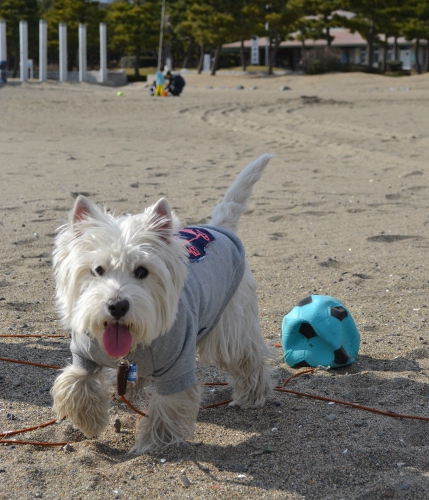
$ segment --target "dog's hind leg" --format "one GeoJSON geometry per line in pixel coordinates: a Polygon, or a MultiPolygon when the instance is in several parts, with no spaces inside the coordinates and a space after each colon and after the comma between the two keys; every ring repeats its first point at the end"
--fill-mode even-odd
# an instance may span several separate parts
{"type": "Polygon", "coordinates": [[[201,362],[207,365],[215,364],[225,371],[234,389],[233,402],[230,404],[245,407],[260,407],[264,405],[274,386],[271,367],[266,363],[272,355],[265,343],[260,328],[256,284],[246,263],[246,270],[239,287],[222,315],[216,328],[204,339],[198,345],[198,353],[201,362]]]}
{"type": "Polygon", "coordinates": [[[53,408],[56,413],[59,420],[66,417],[88,437],[93,437],[100,434],[109,424],[109,398],[108,387],[101,371],[96,374],[89,373],[82,368],[71,365],[63,370],[56,380],[51,390],[51,393],[54,399],[54,404],[53,408]]]}

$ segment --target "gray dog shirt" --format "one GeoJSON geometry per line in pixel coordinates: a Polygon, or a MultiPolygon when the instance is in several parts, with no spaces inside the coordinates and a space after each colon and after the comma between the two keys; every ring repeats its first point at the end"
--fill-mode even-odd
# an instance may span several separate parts
{"type": "MultiPolygon", "coordinates": [[[[177,316],[172,328],[165,334],[155,339],[151,344],[146,346],[138,345],[135,351],[128,356],[138,367],[138,376],[154,378],[158,394],[166,395],[182,391],[196,384],[196,346],[216,325],[221,315],[237,289],[244,274],[245,264],[244,248],[236,235],[226,230],[209,226],[183,228],[176,237],[186,240],[189,258],[188,273],[180,298],[177,316]]],[[[87,333],[72,332],[71,350],[73,355],[73,365],[81,367],[90,372],[96,372],[102,366],[115,368],[119,361],[109,357],[97,341],[87,333]]]]}

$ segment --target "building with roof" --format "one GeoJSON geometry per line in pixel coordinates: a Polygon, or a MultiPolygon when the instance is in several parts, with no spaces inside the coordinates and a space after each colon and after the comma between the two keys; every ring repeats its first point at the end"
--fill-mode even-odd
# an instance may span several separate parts
{"type": "MultiPolygon", "coordinates": [[[[427,41],[421,39],[417,51],[415,42],[401,37],[396,40],[396,58],[395,54],[395,39],[391,37],[387,39],[388,44],[386,58],[387,62],[396,59],[402,61],[402,69],[408,70],[417,69],[417,55],[422,71],[428,71],[428,48],[427,41]]],[[[367,51],[367,41],[357,32],[353,33],[345,28],[330,28],[330,34],[333,38],[330,46],[341,51],[341,62],[362,65],[366,65],[367,51]]],[[[327,47],[327,41],[322,39],[316,40],[308,40],[304,43],[296,39],[281,42],[277,53],[276,66],[299,71],[304,50],[327,47]]],[[[260,64],[267,65],[269,40],[263,36],[252,40],[244,41],[244,48],[250,65],[251,61],[252,45],[254,53],[257,47],[260,64]]],[[[383,61],[385,46],[375,44],[372,65],[377,68],[383,61]]],[[[223,50],[227,52],[240,51],[241,41],[223,45],[223,50]]]]}

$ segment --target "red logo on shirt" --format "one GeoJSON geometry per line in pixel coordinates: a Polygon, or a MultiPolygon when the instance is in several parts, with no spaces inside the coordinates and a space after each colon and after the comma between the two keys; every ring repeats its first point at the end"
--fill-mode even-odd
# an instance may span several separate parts
{"type": "Polygon", "coordinates": [[[206,248],[211,242],[215,241],[214,237],[207,229],[194,227],[187,227],[180,230],[178,234],[179,238],[187,241],[186,247],[188,251],[190,261],[198,261],[204,258],[207,255],[206,248]]]}

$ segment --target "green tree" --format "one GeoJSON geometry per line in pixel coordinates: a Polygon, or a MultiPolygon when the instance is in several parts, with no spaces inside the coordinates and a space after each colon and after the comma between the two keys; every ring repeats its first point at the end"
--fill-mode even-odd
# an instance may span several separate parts
{"type": "Polygon", "coordinates": [[[304,18],[300,18],[295,24],[295,28],[297,32],[295,36],[295,40],[301,41],[303,50],[305,47],[305,42],[308,40],[318,40],[318,33],[313,29],[312,25],[309,20],[304,18]]]}
{"type": "Polygon", "coordinates": [[[374,47],[379,35],[385,32],[389,22],[387,15],[387,8],[396,0],[348,0],[348,9],[356,14],[353,18],[341,18],[343,25],[348,28],[353,32],[358,32],[367,42],[366,64],[372,68],[374,56],[374,47]]]}
{"type": "Polygon", "coordinates": [[[323,39],[327,41],[327,45],[330,46],[334,38],[331,34],[331,29],[342,25],[335,12],[341,8],[342,4],[341,0],[298,0],[293,2],[301,11],[304,17],[298,21],[305,34],[306,39],[311,38],[316,40],[319,39],[323,39]]]}
{"type": "Polygon", "coordinates": [[[26,20],[28,24],[29,57],[37,58],[37,40],[39,12],[39,5],[37,0],[0,0],[0,18],[6,20],[7,42],[8,51],[12,55],[13,67],[13,77],[16,77],[19,68],[20,52],[19,24],[20,20],[26,20]]]}
{"type": "Polygon", "coordinates": [[[117,0],[109,6],[107,19],[110,36],[110,46],[124,50],[128,53],[133,54],[135,58],[134,69],[135,76],[139,78],[139,66],[141,54],[145,51],[157,49],[159,41],[160,26],[161,20],[161,0],[117,0]]]}
{"type": "MultiPolygon", "coordinates": [[[[403,35],[409,40],[415,40],[416,66],[417,72],[420,74],[423,68],[422,67],[419,56],[421,40],[426,40],[427,46],[429,48],[429,4],[427,0],[412,0],[407,4],[408,14],[401,27],[403,35]]],[[[426,48],[426,62],[424,70],[427,71],[429,63],[429,57],[428,48],[426,48]]]]}
{"type": "Polygon", "coordinates": [[[405,4],[409,0],[395,0],[379,11],[379,22],[378,29],[380,33],[379,33],[375,40],[384,48],[383,53],[383,59],[381,63],[381,70],[385,73],[387,62],[387,54],[389,46],[389,39],[393,37],[394,41],[394,58],[396,61],[399,57],[398,52],[398,39],[402,34],[402,26],[409,13],[405,4]]]}
{"type": "Polygon", "coordinates": [[[170,0],[166,6],[167,13],[170,21],[170,29],[166,36],[166,38],[170,40],[173,59],[173,66],[177,65],[175,63],[179,56],[182,56],[182,68],[188,67],[189,61],[196,46],[195,38],[190,25],[187,21],[187,10],[189,6],[189,0],[178,0],[172,1],[170,0]]]}
{"type": "Polygon", "coordinates": [[[334,12],[341,8],[342,2],[339,0],[304,0],[304,4],[307,11],[311,16],[312,12],[313,17],[310,21],[310,25],[312,30],[316,35],[318,39],[326,40],[329,48],[334,38],[331,34],[331,28],[335,28],[341,24],[334,12]]]}
{"type": "Polygon", "coordinates": [[[200,48],[200,55],[199,72],[202,68],[202,58],[207,47],[214,48],[214,56],[211,67],[211,74],[215,76],[217,69],[219,60],[223,44],[234,40],[234,28],[235,22],[233,13],[236,9],[235,2],[231,2],[227,0],[199,0],[187,3],[186,18],[182,24],[183,28],[190,32],[200,48]]]}
{"type": "Polygon", "coordinates": [[[291,2],[288,0],[272,0],[271,2],[266,4],[265,17],[266,25],[269,41],[269,51],[268,74],[272,74],[274,65],[276,59],[278,48],[282,40],[286,40],[295,29],[295,24],[302,16],[302,12],[295,2],[291,2]]]}
{"type": "Polygon", "coordinates": [[[234,2],[235,10],[234,14],[235,24],[234,30],[235,38],[241,41],[240,51],[240,55],[242,70],[246,71],[246,61],[244,47],[244,41],[254,36],[263,35],[264,33],[264,22],[263,18],[264,12],[264,5],[259,2],[248,0],[237,0],[234,2]]]}
{"type": "Polygon", "coordinates": [[[296,10],[296,19],[292,26],[292,30],[294,33],[294,39],[299,41],[302,43],[301,58],[301,62],[304,58],[306,49],[305,42],[308,40],[314,40],[318,39],[319,33],[315,31],[313,11],[309,11],[307,7],[307,0],[290,0],[289,4],[289,8],[296,10]]]}

